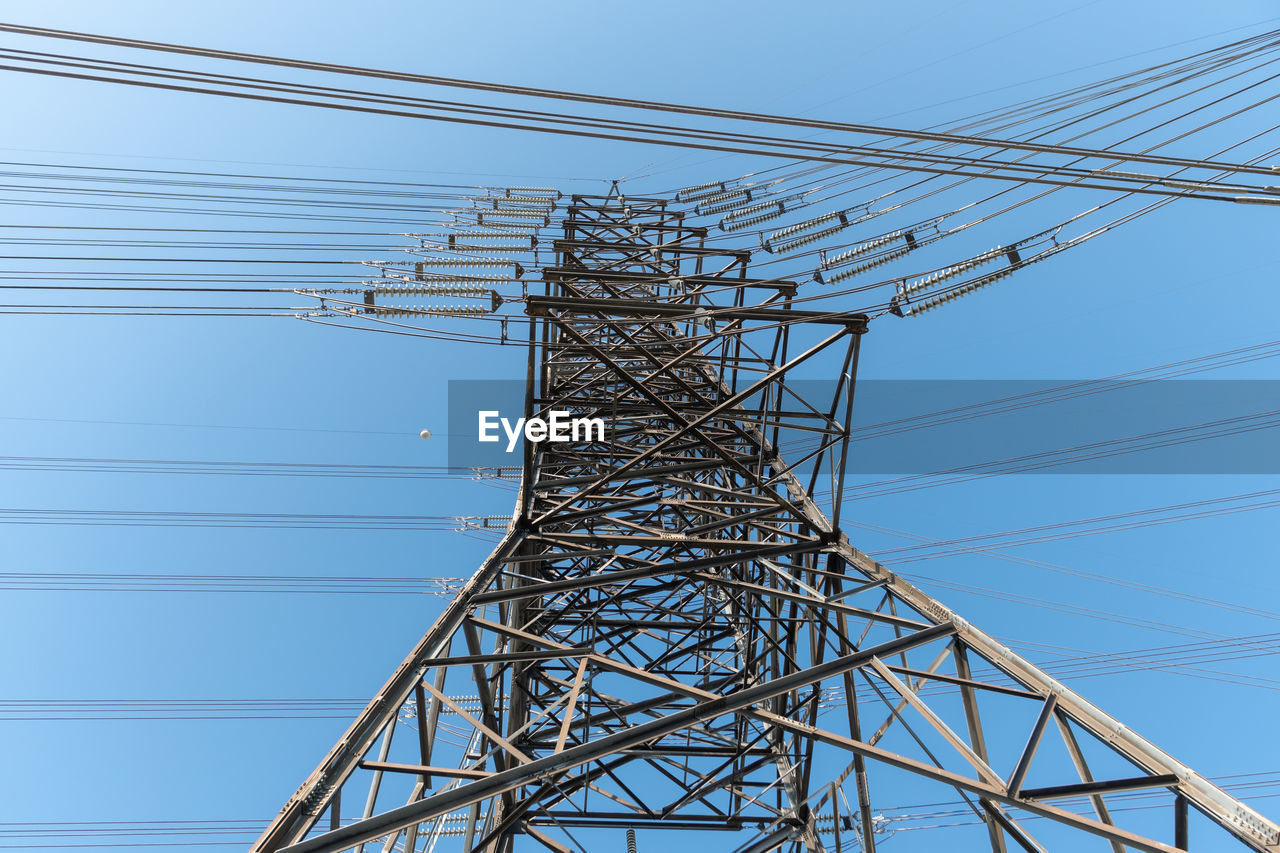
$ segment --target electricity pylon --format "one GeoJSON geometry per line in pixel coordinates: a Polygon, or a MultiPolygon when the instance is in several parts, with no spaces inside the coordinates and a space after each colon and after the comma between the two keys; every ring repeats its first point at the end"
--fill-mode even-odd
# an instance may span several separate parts
{"type": "Polygon", "coordinates": [[[622,849],[624,830],[678,830],[673,849],[842,851],[901,846],[872,796],[959,797],[957,826],[940,830],[943,849],[1169,851],[1187,849],[1192,815],[1196,832],[1217,833],[1203,848],[1280,852],[1280,828],[854,547],[839,528],[859,344],[868,322],[862,315],[807,311],[793,305],[794,283],[749,278],[750,253],[714,245],[662,201],[609,196],[572,198],[542,295],[529,296],[527,418],[556,411],[607,420],[607,432],[568,442],[525,442],[523,483],[509,532],[254,845],[254,851],[598,849],[622,849]],[[1123,815],[1114,800],[1144,789],[1161,791],[1171,808],[1157,814],[1123,815]],[[824,400],[798,393],[825,364],[824,400]],[[819,482],[832,484],[828,503],[816,502],[819,482]]]}

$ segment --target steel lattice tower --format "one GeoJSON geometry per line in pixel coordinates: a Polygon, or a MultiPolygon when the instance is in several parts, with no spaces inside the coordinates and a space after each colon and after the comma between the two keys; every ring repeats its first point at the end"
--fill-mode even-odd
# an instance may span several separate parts
{"type": "Polygon", "coordinates": [[[750,252],[713,247],[662,200],[573,197],[553,266],[542,268],[546,294],[529,297],[527,417],[556,410],[608,420],[605,440],[526,444],[522,485],[509,532],[251,849],[260,851],[569,849],[559,833],[593,833],[621,851],[626,831],[677,830],[707,850],[874,850],[885,834],[872,795],[884,784],[958,796],[981,825],[943,849],[1168,851],[1186,848],[1191,809],[1217,823],[1218,837],[1203,849],[1280,850],[1279,828],[851,545],[840,529],[839,488],[825,508],[813,499],[819,479],[843,480],[863,317],[793,308],[794,284],[749,278],[750,252]],[[1109,805],[1117,794],[1164,788],[1173,815],[1132,828],[1109,805]],[[839,366],[822,401],[802,398],[791,380],[821,357],[839,366]],[[776,449],[797,433],[809,438],[803,458],[783,460],[776,449]]]}

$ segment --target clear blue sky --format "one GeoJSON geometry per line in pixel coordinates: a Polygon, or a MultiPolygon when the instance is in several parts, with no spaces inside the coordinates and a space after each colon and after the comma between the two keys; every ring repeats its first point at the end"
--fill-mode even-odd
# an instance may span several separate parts
{"type": "MultiPolygon", "coordinates": [[[[855,121],[921,126],[1177,56],[1276,26],[1272,3],[792,3],[259,3],[59,2],[8,5],[3,18],[20,23],[451,76],[855,121]]],[[[0,316],[0,455],[444,465],[444,442],[417,439],[419,428],[443,430],[446,380],[523,376],[522,352],[356,333],[283,319],[23,318],[0,316]]],[[[1047,264],[1026,282],[1010,283],[918,321],[881,321],[865,341],[861,375],[878,378],[1070,378],[1098,376],[1276,339],[1275,210],[1185,201],[1047,264]]],[[[759,164],[735,158],[149,91],[0,72],[6,98],[0,159],[464,183],[549,183],[570,190],[603,191],[606,179],[657,171],[666,187],[738,174],[759,164]]],[[[438,612],[441,600],[425,596],[211,595],[0,591],[1,699],[362,699],[373,692],[438,612]]],[[[267,820],[346,727],[348,712],[326,719],[0,721],[0,821],[267,820]]],[[[4,571],[467,576],[489,545],[449,533],[137,528],[3,525],[4,571]]],[[[249,478],[0,471],[4,507],[309,513],[496,514],[509,510],[510,493],[464,482],[249,478]]],[[[942,539],[1276,487],[1278,477],[1262,476],[1019,476],[858,502],[855,520],[942,539]]],[[[1027,547],[1017,553],[1055,564],[1267,608],[1280,596],[1273,569],[1275,513],[1271,510],[1027,547]]],[[[1081,680],[1079,690],[1204,774],[1280,771],[1273,728],[1280,702],[1270,690],[1158,672],[1081,680]]],[[[908,571],[1232,637],[1276,632],[1275,623],[973,556],[911,565],[908,571]]],[[[1022,639],[1092,651],[1139,649],[1192,639],[939,588],[938,597],[1017,648],[1022,639]]],[[[108,214],[0,206],[0,223],[100,224],[108,214]]],[[[1272,656],[1210,666],[1280,679],[1272,656]]],[[[1262,361],[1214,377],[1279,378],[1276,364],[1262,361]]],[[[849,529],[862,550],[896,547],[902,539],[849,529]]]]}

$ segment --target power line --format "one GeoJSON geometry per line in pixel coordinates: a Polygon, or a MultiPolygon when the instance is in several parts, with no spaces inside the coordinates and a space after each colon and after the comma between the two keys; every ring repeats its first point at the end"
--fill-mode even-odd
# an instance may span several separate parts
{"type": "MultiPolygon", "coordinates": [[[[1093,150],[960,135],[810,119],[607,96],[390,71],[338,64],[309,61],[69,31],[0,23],[0,31],[18,34],[210,58],[304,70],[319,71],[523,96],[756,122],[930,141],[958,142],[963,144],[1079,156],[1094,156],[1101,153],[1093,150]]],[[[1106,152],[1108,157],[1121,157],[1128,161],[1187,167],[1216,167],[1242,172],[1268,175],[1271,171],[1234,164],[1106,152]]]]}
{"type": "Polygon", "coordinates": [[[1075,520],[1048,524],[889,549],[877,552],[879,556],[892,556],[894,562],[900,564],[965,554],[991,547],[1007,548],[1166,524],[1184,521],[1218,517],[1280,506],[1280,488],[1219,497],[1075,520]]]}
{"type": "MultiPolygon", "coordinates": [[[[433,516],[411,515],[342,514],[153,511],[0,508],[0,524],[109,526],[118,527],[218,527],[222,528],[416,531],[439,530],[455,530],[459,525],[485,518],[480,516],[433,516]]],[[[492,529],[502,530],[507,524],[495,522],[492,529]]]]}
{"type": "MultiPolygon", "coordinates": [[[[468,467],[359,464],[239,461],[174,460],[79,457],[0,456],[0,471],[64,472],[71,473],[136,473],[196,475],[260,476],[396,479],[479,479],[498,469],[468,467]]],[[[372,433],[379,434],[400,435],[396,433],[372,433]]]]}
{"type": "MultiPolygon", "coordinates": [[[[7,51],[22,61],[102,71],[108,74],[126,73],[151,79],[139,79],[34,67],[3,65],[0,69],[79,79],[351,111],[592,138],[855,165],[873,165],[882,168],[1091,189],[1126,189],[1133,193],[1227,201],[1242,200],[1230,191],[1246,192],[1245,200],[1277,204],[1280,200],[1248,195],[1261,187],[1222,185],[1223,194],[1207,183],[1202,190],[1167,189],[1152,185],[1160,176],[1020,164],[1016,162],[899,151],[891,152],[873,147],[807,143],[797,140],[543,113],[390,96],[259,81],[254,78],[237,78],[132,64],[38,55],[28,51],[7,51]],[[190,81],[237,87],[231,90],[163,81],[159,79],[190,81]],[[405,106],[410,108],[377,107],[346,102],[342,99],[405,106]],[[275,91],[303,97],[259,94],[255,90],[275,91]],[[1074,179],[1050,177],[1074,173],[1074,179]],[[437,112],[421,112],[425,107],[437,112]],[[881,159],[887,154],[896,159],[881,159]]],[[[1250,166],[1144,155],[1042,146],[1047,151],[1108,158],[1114,160],[1163,163],[1188,168],[1221,168],[1232,173],[1255,170],[1250,166]]],[[[1005,148],[1007,140],[982,141],[989,145],[1005,148]]],[[[968,137],[956,141],[974,145],[968,137]]]]}

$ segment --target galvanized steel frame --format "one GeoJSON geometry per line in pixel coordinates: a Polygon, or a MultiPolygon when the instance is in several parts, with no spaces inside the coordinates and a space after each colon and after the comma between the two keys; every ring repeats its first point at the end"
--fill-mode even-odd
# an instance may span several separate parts
{"type": "Polygon", "coordinates": [[[853,546],[839,528],[858,351],[866,317],[796,310],[794,283],[748,278],[750,252],[715,246],[660,199],[574,196],[541,296],[530,296],[527,416],[558,409],[610,421],[606,441],[526,444],[521,489],[509,532],[255,844],[254,853],[426,849],[447,827],[469,849],[508,852],[519,834],[551,850],[571,849],[551,834],[579,827],[755,833],[739,850],[877,848],[870,768],[883,765],[955,789],[982,822],[992,851],[1045,849],[1021,821],[1031,816],[1098,837],[1105,846],[1165,853],[1186,847],[1186,808],[1204,813],[1245,849],[1280,853],[1280,829],[853,546]],[[1173,844],[1118,826],[1105,798],[1138,787],[1167,788],[1176,811],[1173,844]],[[1049,786],[1026,786],[1041,744],[1057,732],[1076,776],[1049,786]],[[837,366],[830,400],[800,400],[787,379],[819,357],[837,366]],[[1020,731],[983,723],[992,696],[1027,704],[1033,722],[1020,731]],[[1120,757],[1137,773],[1107,781],[1094,778],[1087,755],[1100,749],[1120,757]],[[991,767],[992,745],[1015,737],[1023,743],[1011,773],[991,767]],[[466,750],[445,765],[445,715],[460,721],[466,750]],[[358,820],[342,821],[343,794],[360,776],[365,798],[358,820]],[[413,723],[413,761],[389,761],[395,731],[413,723]],[[812,449],[787,463],[777,450],[790,435],[804,435],[812,449]],[[468,673],[476,696],[463,702],[449,694],[450,673],[468,673]],[[831,477],[833,500],[823,509],[811,496],[821,475],[831,477]],[[1091,817],[1053,803],[1063,796],[1087,796],[1091,817]],[[398,802],[387,804],[391,779],[412,781],[398,802]],[[857,799],[847,814],[840,785],[852,777],[857,799]],[[868,737],[867,715],[879,705],[885,716],[868,737]],[[959,713],[936,698],[946,690],[958,696],[959,713]],[[819,719],[832,709],[844,712],[835,724],[819,719]]]}

